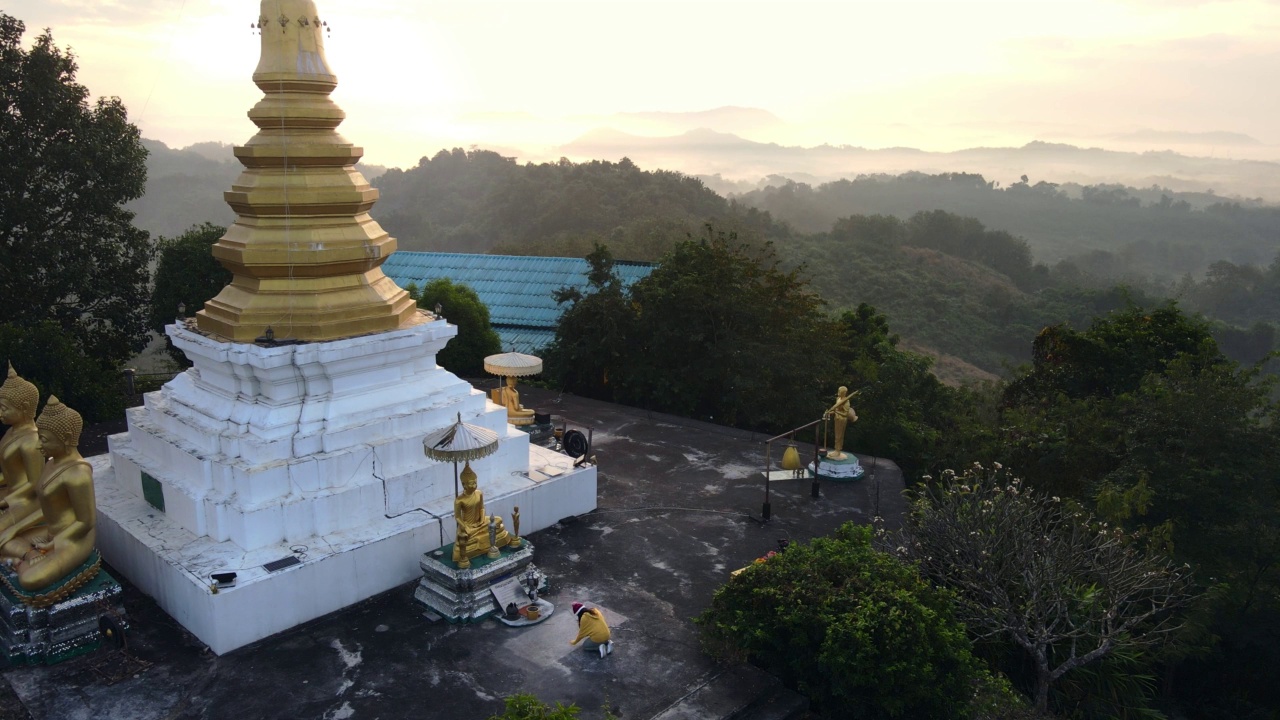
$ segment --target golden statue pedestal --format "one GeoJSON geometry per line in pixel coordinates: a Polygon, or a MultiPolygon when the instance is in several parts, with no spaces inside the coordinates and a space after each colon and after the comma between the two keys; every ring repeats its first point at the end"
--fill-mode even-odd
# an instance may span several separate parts
{"type": "MultiPolygon", "coordinates": [[[[854,481],[864,476],[865,470],[861,465],[857,456],[852,453],[840,453],[844,457],[832,458],[830,454],[822,460],[817,469],[817,477],[821,479],[840,482],[854,481]]],[[[811,462],[807,469],[811,474],[814,470],[814,466],[811,462]]]]}
{"type": "Polygon", "coordinates": [[[497,559],[483,556],[472,558],[468,568],[461,568],[452,561],[452,544],[444,546],[438,550],[424,554],[420,563],[423,575],[413,597],[435,614],[450,623],[469,623],[482,621],[491,615],[502,612],[492,590],[496,583],[513,577],[521,581],[532,570],[539,592],[547,587],[546,577],[532,563],[534,546],[524,539],[519,548],[503,547],[497,559]]]}
{"type": "MultiPolygon", "coordinates": [[[[34,593],[18,589],[17,575],[7,568],[0,568],[0,652],[11,665],[54,664],[92,651],[103,645],[119,645],[128,627],[119,583],[101,568],[81,586],[64,588],[61,583],[34,593]]],[[[102,561],[96,550],[83,567],[95,566],[102,561]]],[[[77,571],[69,580],[85,574],[77,571]]]]}

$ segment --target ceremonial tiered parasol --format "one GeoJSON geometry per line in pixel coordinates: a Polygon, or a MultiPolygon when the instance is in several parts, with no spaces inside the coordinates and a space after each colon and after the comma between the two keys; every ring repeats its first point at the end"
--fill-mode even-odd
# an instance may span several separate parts
{"type": "Polygon", "coordinates": [[[484,367],[485,371],[498,376],[509,377],[520,377],[534,375],[541,373],[543,369],[543,363],[541,358],[535,356],[514,352],[505,353],[488,356],[484,359],[484,367]]]}
{"type": "Polygon", "coordinates": [[[457,422],[434,432],[425,437],[423,441],[424,451],[427,457],[437,460],[453,462],[455,472],[455,496],[459,493],[457,461],[468,462],[473,459],[480,459],[497,451],[499,438],[495,432],[482,427],[463,422],[459,412],[457,422]]]}

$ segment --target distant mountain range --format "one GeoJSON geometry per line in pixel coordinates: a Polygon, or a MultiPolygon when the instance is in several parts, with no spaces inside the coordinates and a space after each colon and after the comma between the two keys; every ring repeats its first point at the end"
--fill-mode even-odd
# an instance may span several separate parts
{"type": "MultiPolygon", "coordinates": [[[[1116,183],[1138,188],[1158,186],[1181,192],[1213,192],[1221,197],[1260,198],[1270,203],[1280,202],[1280,163],[1190,156],[1172,152],[1125,152],[1036,141],[1017,148],[976,148],[951,152],[931,152],[910,148],[869,149],[853,146],[798,147],[752,141],[731,133],[698,128],[663,136],[647,136],[606,128],[590,131],[558,149],[563,156],[576,161],[630,159],[642,168],[674,170],[700,178],[709,188],[723,195],[739,194],[792,180],[812,185],[865,174],[938,173],[977,173],[1008,186],[1026,174],[1032,184],[1041,181],[1086,185],[1116,183]]],[[[204,141],[179,150],[150,139],[142,141],[149,151],[147,194],[128,206],[137,213],[136,224],[156,236],[173,236],[200,222],[231,223],[235,217],[222,198],[242,169],[228,144],[204,141]]],[[[676,127],[702,121],[741,128],[763,127],[782,122],[767,111],[745,108],[719,108],[697,113],[630,113],[617,116],[638,123],[676,127]]],[[[1236,133],[1174,133],[1144,129],[1122,137],[1134,140],[1254,145],[1259,141],[1236,133]]],[[[359,170],[371,181],[386,171],[385,167],[360,165],[359,170]]]]}
{"type": "MultiPolygon", "coordinates": [[[[803,147],[757,142],[733,134],[701,128],[662,137],[637,135],[605,128],[594,130],[559,148],[561,154],[572,160],[629,158],[642,167],[674,169],[704,178],[711,188],[723,193],[742,192],[761,186],[761,179],[780,176],[811,183],[817,183],[866,174],[899,174],[910,171],[929,173],[978,173],[1007,185],[1026,175],[1034,182],[1093,184],[1116,183],[1141,188],[1157,185],[1178,191],[1203,192],[1280,202],[1280,162],[1188,156],[1171,151],[1127,152],[1036,141],[1017,148],[976,148],[950,152],[932,152],[909,148],[870,149],[848,145],[803,147]]],[[[1151,138],[1176,135],[1202,144],[1216,140],[1222,144],[1258,143],[1252,137],[1231,133],[1167,133],[1140,130],[1151,138]]]]}

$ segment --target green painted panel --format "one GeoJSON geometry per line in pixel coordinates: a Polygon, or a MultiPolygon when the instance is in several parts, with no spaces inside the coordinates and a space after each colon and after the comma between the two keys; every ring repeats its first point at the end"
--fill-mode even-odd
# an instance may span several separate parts
{"type": "Polygon", "coordinates": [[[159,481],[147,473],[143,471],[141,475],[143,493],[144,499],[152,506],[161,512],[165,512],[165,504],[163,486],[159,481]]]}

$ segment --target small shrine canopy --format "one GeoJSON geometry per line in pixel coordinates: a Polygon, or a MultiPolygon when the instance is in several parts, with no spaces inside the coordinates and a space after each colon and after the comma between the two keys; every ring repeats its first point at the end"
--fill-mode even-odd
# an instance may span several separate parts
{"type": "Polygon", "coordinates": [[[469,424],[462,421],[459,413],[457,422],[428,435],[423,439],[424,452],[428,457],[436,460],[456,463],[485,457],[495,452],[498,447],[499,437],[495,432],[479,426],[469,424]]]}
{"type": "Polygon", "coordinates": [[[484,370],[492,374],[503,377],[521,377],[540,374],[543,369],[542,358],[517,352],[509,352],[488,356],[484,360],[484,370]]]}

